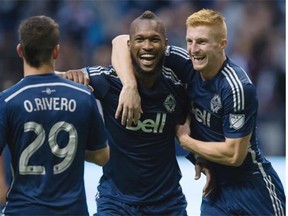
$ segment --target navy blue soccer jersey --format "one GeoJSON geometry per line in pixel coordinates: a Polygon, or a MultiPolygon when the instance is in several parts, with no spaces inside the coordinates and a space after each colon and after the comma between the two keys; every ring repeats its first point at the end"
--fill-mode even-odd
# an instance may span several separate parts
{"type": "Polygon", "coordinates": [[[11,160],[13,171],[13,179],[7,197],[7,202],[3,212],[8,215],[30,215],[34,214],[41,215],[88,215],[83,177],[84,171],[84,156],[85,150],[97,150],[105,147],[107,138],[102,118],[98,110],[95,99],[91,92],[87,87],[59,77],[54,74],[26,76],[17,84],[1,93],[0,102],[0,154],[7,143],[11,153],[11,160]]]}
{"type": "MultiPolygon", "coordinates": [[[[263,168],[271,165],[264,157],[260,149],[256,136],[256,120],[258,105],[258,100],[256,94],[256,89],[244,70],[240,67],[236,65],[227,58],[218,74],[212,79],[207,81],[203,81],[198,71],[191,70],[188,75],[178,74],[177,71],[184,71],[182,70],[176,70],[177,75],[183,77],[183,82],[188,83],[187,93],[190,101],[191,127],[191,136],[196,139],[209,142],[210,141],[223,142],[225,137],[232,138],[238,138],[243,137],[252,132],[252,136],[250,141],[249,152],[243,164],[239,167],[232,167],[210,162],[219,180],[224,182],[239,179],[245,180],[244,175],[248,178],[252,178],[258,174],[265,174],[263,168]]],[[[179,65],[175,66],[173,59],[166,58],[165,65],[168,64],[172,69],[182,67],[179,65]]],[[[188,68],[187,63],[179,62],[183,68],[188,68]]],[[[191,153],[188,157],[190,160],[195,161],[191,153]]],[[[188,55],[187,51],[181,50],[184,52],[188,55]]],[[[191,59],[189,64],[192,66],[191,59]]]]}
{"type": "Polygon", "coordinates": [[[264,168],[270,164],[264,157],[260,149],[256,136],[256,120],[258,105],[258,100],[256,94],[256,89],[243,69],[236,65],[227,58],[219,72],[212,80],[204,81],[201,78],[199,73],[196,73],[194,81],[189,87],[188,92],[191,104],[191,114],[192,118],[191,125],[192,137],[204,141],[224,141],[225,137],[230,138],[240,138],[252,133],[248,153],[245,160],[241,166],[237,167],[232,167],[216,164],[212,164],[216,171],[217,178],[221,181],[225,181],[245,180],[245,177],[249,179],[261,174],[265,175],[264,168]]]}
{"type": "Polygon", "coordinates": [[[118,103],[119,94],[122,88],[122,84],[115,72],[113,67],[94,67],[87,68],[90,79],[90,84],[94,89],[94,95],[102,103],[104,120],[106,127],[109,132],[108,137],[110,149],[110,159],[103,169],[103,174],[98,188],[100,195],[104,195],[128,203],[144,203],[161,200],[171,196],[178,191],[181,174],[176,158],[175,151],[175,126],[178,124],[183,124],[187,115],[187,100],[185,90],[183,86],[171,69],[163,66],[162,73],[152,88],[145,88],[138,82],[138,89],[141,97],[143,113],[138,123],[130,127],[121,125],[120,119],[115,119],[115,113],[118,103]]]}

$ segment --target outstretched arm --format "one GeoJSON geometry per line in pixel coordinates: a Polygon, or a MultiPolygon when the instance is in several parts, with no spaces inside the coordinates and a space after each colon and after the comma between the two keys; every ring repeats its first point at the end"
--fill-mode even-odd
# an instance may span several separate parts
{"type": "Polygon", "coordinates": [[[133,70],[129,49],[127,43],[129,39],[129,35],[119,35],[112,40],[112,53],[111,60],[112,64],[116,71],[123,85],[123,87],[119,97],[119,101],[117,109],[115,114],[115,118],[119,118],[122,114],[121,121],[122,125],[126,125],[131,126],[132,122],[136,123],[139,119],[142,112],[141,103],[141,99],[138,92],[136,79],[133,70]]]}

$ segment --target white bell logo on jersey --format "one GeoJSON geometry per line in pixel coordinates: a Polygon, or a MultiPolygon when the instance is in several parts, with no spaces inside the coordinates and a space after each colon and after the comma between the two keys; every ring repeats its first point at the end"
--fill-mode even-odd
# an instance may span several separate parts
{"type": "Polygon", "coordinates": [[[230,128],[234,128],[236,130],[240,129],[244,124],[245,120],[245,115],[243,114],[230,114],[229,116],[230,128]]]}
{"type": "Polygon", "coordinates": [[[165,113],[157,113],[156,118],[157,119],[150,119],[138,120],[137,125],[133,126],[126,126],[126,129],[134,131],[142,130],[143,132],[150,133],[163,133],[163,130],[166,122],[166,118],[167,114],[165,113]]]}
{"type": "Polygon", "coordinates": [[[169,94],[171,95],[168,95],[163,104],[164,104],[165,107],[168,112],[170,113],[175,111],[176,103],[176,101],[173,95],[169,94]]]}

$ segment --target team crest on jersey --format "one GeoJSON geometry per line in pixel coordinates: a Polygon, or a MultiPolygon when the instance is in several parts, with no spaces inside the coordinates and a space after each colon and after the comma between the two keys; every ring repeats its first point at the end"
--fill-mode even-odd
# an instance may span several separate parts
{"type": "Polygon", "coordinates": [[[211,112],[217,113],[222,107],[221,100],[219,95],[216,95],[211,99],[210,104],[210,109],[213,111],[211,112]]]}
{"type": "Polygon", "coordinates": [[[170,112],[170,113],[175,111],[176,103],[176,101],[173,95],[169,94],[171,95],[168,95],[163,104],[164,104],[165,107],[168,112],[170,112]]]}
{"type": "Polygon", "coordinates": [[[51,90],[49,87],[47,88],[41,92],[48,94],[49,95],[53,92],[55,92],[55,90],[51,90]]]}
{"type": "Polygon", "coordinates": [[[236,130],[240,129],[244,124],[245,120],[245,115],[243,114],[230,114],[229,118],[230,126],[230,127],[235,129],[236,130]]]}

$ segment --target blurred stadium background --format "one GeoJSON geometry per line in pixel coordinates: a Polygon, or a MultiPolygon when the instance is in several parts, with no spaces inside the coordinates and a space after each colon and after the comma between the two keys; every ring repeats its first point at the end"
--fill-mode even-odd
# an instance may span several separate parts
{"type": "MultiPolygon", "coordinates": [[[[19,81],[23,76],[21,59],[17,56],[16,47],[18,42],[17,33],[18,23],[29,16],[41,14],[51,16],[60,24],[61,36],[61,46],[60,57],[56,64],[56,69],[61,71],[95,65],[109,65],[111,53],[111,40],[119,34],[128,33],[129,23],[145,10],[151,10],[164,20],[168,33],[169,44],[177,45],[185,48],[185,20],[193,12],[203,8],[210,8],[222,12],[226,18],[228,29],[228,46],[226,50],[226,54],[245,69],[257,87],[259,100],[258,129],[259,139],[264,154],[274,161],[279,169],[284,181],[285,173],[285,97],[286,66],[285,61],[286,46],[285,35],[285,21],[286,9],[285,0],[236,0],[230,1],[202,0],[160,0],[73,0],[0,0],[0,91],[19,81]]],[[[192,166],[188,170],[182,171],[189,188],[195,187],[201,191],[200,183],[189,186],[194,177],[194,170],[192,166]]],[[[183,160],[182,155],[186,153],[176,146],[179,160],[183,160]]],[[[97,180],[93,174],[87,181],[94,179],[94,188],[97,180]]],[[[180,162],[181,169],[187,162],[180,162]]],[[[100,174],[101,170],[95,171],[100,174]]],[[[192,196],[199,198],[196,194],[192,196]]]]}

